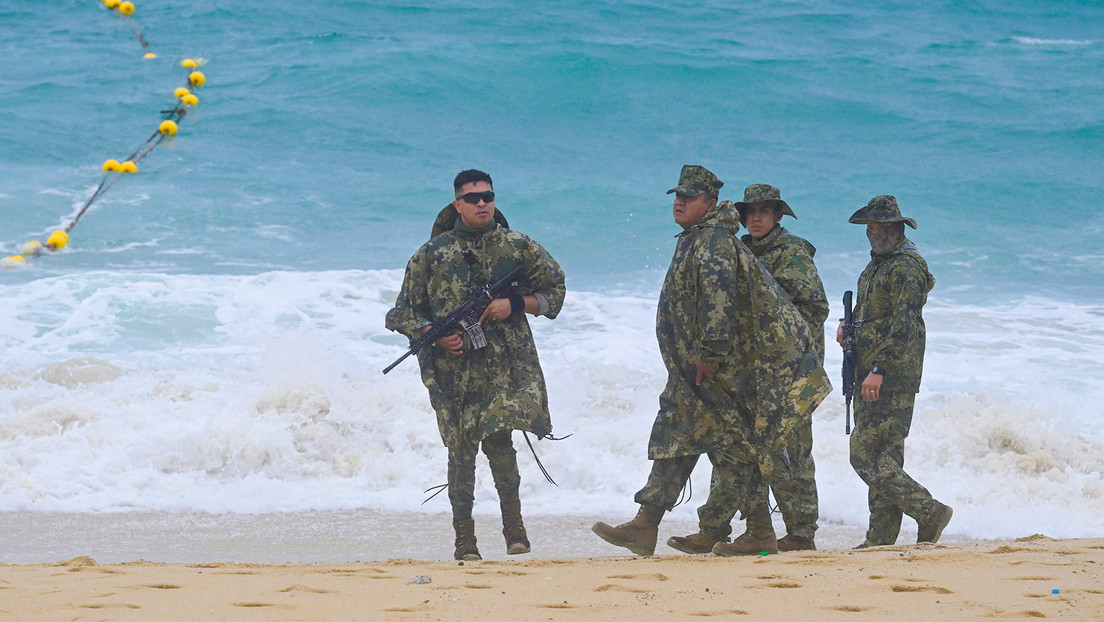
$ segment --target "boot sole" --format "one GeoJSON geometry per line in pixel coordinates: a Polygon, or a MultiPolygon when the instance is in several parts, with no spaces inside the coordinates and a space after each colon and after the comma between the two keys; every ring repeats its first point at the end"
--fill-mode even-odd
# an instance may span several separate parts
{"type": "Polygon", "coordinates": [[[654,555],[654,547],[647,549],[634,542],[621,540],[607,534],[602,531],[600,525],[604,525],[604,523],[598,523],[592,526],[592,531],[601,538],[607,542],[616,546],[626,548],[637,555],[646,556],[650,556],[654,555]]]}
{"type": "Polygon", "coordinates": [[[531,548],[529,545],[521,543],[515,543],[508,546],[507,550],[507,554],[510,555],[526,554],[531,552],[531,548]]]}

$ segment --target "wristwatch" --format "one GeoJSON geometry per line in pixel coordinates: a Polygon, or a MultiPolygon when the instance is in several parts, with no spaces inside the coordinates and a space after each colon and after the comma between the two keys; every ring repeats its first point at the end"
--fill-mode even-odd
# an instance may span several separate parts
{"type": "Polygon", "coordinates": [[[880,367],[880,366],[876,364],[871,368],[870,373],[884,376],[885,374],[885,370],[880,367]]]}

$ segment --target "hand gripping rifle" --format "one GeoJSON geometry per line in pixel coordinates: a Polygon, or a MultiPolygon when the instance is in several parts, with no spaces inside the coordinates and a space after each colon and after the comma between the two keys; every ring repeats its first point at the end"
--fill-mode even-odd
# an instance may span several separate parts
{"type": "Polygon", "coordinates": [[[852,306],[853,291],[846,291],[843,298],[844,312],[842,337],[843,336],[842,390],[846,401],[845,433],[850,434],[851,405],[854,393],[855,375],[855,355],[854,351],[855,339],[854,333],[855,329],[852,306]]]}
{"type": "Polygon", "coordinates": [[[478,321],[481,315],[493,300],[517,287],[517,281],[522,269],[520,265],[515,267],[499,280],[485,287],[475,288],[471,297],[441,320],[432,324],[428,331],[410,342],[408,351],[382,371],[385,375],[409,356],[417,353],[425,347],[434,343],[439,339],[461,328],[469,335],[473,349],[480,349],[488,344],[478,321]]]}

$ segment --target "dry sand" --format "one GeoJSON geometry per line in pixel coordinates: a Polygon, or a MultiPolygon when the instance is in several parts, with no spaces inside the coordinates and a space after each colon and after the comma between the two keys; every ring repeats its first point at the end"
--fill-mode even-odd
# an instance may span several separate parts
{"type": "Polygon", "coordinates": [[[909,620],[1003,618],[1061,618],[1104,621],[1104,539],[1055,540],[1039,535],[1012,541],[914,545],[731,558],[708,556],[611,557],[498,560],[468,563],[395,559],[381,562],[326,564],[168,564],[143,561],[103,565],[86,556],[60,563],[0,565],[0,620],[25,620],[525,620],[593,619],[637,621],[699,617],[804,620],[909,620]]]}

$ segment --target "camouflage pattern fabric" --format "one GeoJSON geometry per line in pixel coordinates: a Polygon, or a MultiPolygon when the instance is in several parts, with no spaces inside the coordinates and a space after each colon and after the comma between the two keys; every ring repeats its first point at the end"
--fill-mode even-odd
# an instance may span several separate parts
{"type": "Polygon", "coordinates": [[[823,363],[825,343],[824,324],[829,314],[829,305],[822,282],[813,260],[816,250],[812,244],[790,232],[786,228],[776,225],[769,233],[756,242],[750,234],[743,236],[742,240],[781,287],[805,320],[812,334],[819,359],[823,363]]]}
{"type": "Polygon", "coordinates": [[[681,170],[678,187],[668,189],[667,194],[677,192],[685,196],[695,196],[708,193],[715,197],[724,184],[710,171],[701,165],[684,165],[681,170]]]}
{"type": "MultiPolygon", "coordinates": [[[[823,363],[824,325],[829,309],[822,283],[813,261],[815,247],[780,226],[775,226],[767,235],[757,241],[750,235],[743,236],[742,240],[787,294],[807,323],[817,348],[818,362],[823,363]]],[[[784,453],[774,457],[775,463],[786,462],[789,477],[771,477],[770,482],[789,534],[810,539],[814,537],[819,516],[814,461],[812,455],[812,417],[801,419],[794,429],[792,441],[784,453]]],[[[698,510],[700,529],[704,532],[727,535],[732,532],[731,522],[747,493],[741,486],[750,486],[754,492],[758,484],[753,481],[727,481],[723,474],[714,469],[708,499],[698,510]]],[[[745,508],[745,515],[750,513],[750,508],[745,508]]]]}
{"type": "Polygon", "coordinates": [[[891,195],[880,195],[871,199],[867,205],[853,213],[849,219],[849,223],[856,224],[886,224],[902,222],[914,229],[918,228],[915,219],[902,216],[896,198],[891,195]]]}
{"type": "MultiPolygon", "coordinates": [[[[525,313],[514,313],[501,322],[489,321],[482,324],[488,346],[474,351],[465,334],[464,353],[456,356],[435,346],[422,349],[418,355],[423,383],[427,388],[444,444],[449,448],[470,446],[499,431],[527,430],[542,438],[552,432],[546,386],[528,321],[525,313]]],[[[539,244],[527,236],[492,223],[480,230],[472,230],[458,220],[454,229],[428,241],[410,259],[395,307],[387,313],[386,328],[414,337],[417,330],[444,316],[471,297],[471,288],[495,281],[519,263],[523,268],[524,280],[517,293],[524,295],[541,293],[548,301],[547,318],[557,317],[565,298],[564,275],[558,264],[539,244]],[[474,255],[474,267],[463,258],[465,250],[474,255]]]]}
{"type": "Polygon", "coordinates": [[[905,237],[894,249],[883,255],[871,253],[872,259],[859,278],[854,313],[856,328],[856,386],[860,386],[875,364],[885,371],[882,390],[893,392],[919,392],[921,381],[926,334],[922,311],[929,291],[934,287],[935,281],[913,243],[905,237]]]}
{"type": "Polygon", "coordinates": [[[510,431],[504,430],[484,438],[480,443],[449,448],[447,473],[448,493],[453,512],[454,521],[471,519],[473,511],[476,461],[477,452],[481,443],[483,452],[487,457],[500,499],[500,504],[519,503],[520,477],[510,431]]]}
{"type": "Polygon", "coordinates": [[[666,458],[653,460],[648,479],[644,487],[635,494],[634,501],[639,504],[647,503],[671,511],[676,504],[700,456],[696,454],[670,458],[666,458]]]}
{"type": "Polygon", "coordinates": [[[650,460],[700,454],[719,447],[729,455],[757,462],[764,474],[775,470],[775,456],[789,446],[795,430],[832,389],[816,354],[807,324],[781,288],[735,235],[739,227],[737,211],[729,205],[712,209],[698,223],[681,233],[661,292],[657,315],[657,338],[668,376],[649,443],[650,460]],[[720,365],[715,376],[695,386],[695,362],[720,365]]]}
{"type": "Polygon", "coordinates": [[[929,491],[910,477],[904,470],[904,441],[910,430],[915,397],[915,392],[890,392],[883,390],[876,402],[867,402],[859,398],[855,402],[855,426],[850,437],[850,461],[856,472],[868,486],[869,523],[866,541],[874,545],[890,545],[895,543],[901,526],[902,513],[921,521],[926,520],[938,505],[929,491]]]}

